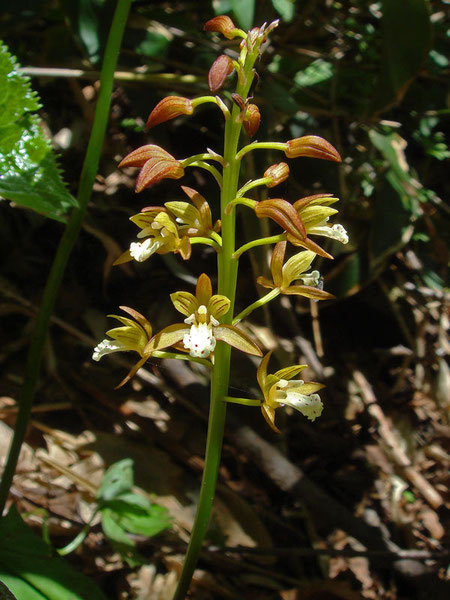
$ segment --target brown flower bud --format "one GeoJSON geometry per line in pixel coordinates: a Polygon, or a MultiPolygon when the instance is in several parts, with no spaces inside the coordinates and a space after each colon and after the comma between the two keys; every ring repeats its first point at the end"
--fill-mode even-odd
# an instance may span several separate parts
{"type": "Polygon", "coordinates": [[[147,123],[148,128],[153,127],[161,123],[172,119],[183,114],[190,115],[193,113],[194,109],[191,100],[183,97],[175,96],[168,96],[160,101],[152,111],[149,116],[147,123]]]}
{"type": "Polygon", "coordinates": [[[306,237],[306,231],[303,222],[296,211],[290,203],[283,199],[271,199],[261,201],[256,204],[254,211],[258,218],[262,218],[267,217],[272,219],[278,224],[287,232],[289,241],[293,243],[298,240],[303,241],[306,237]]]}
{"type": "Polygon", "coordinates": [[[253,137],[259,128],[260,122],[260,113],[258,107],[254,104],[250,104],[247,106],[246,113],[244,119],[244,126],[248,136],[253,137]]]}
{"type": "Polygon", "coordinates": [[[232,59],[225,55],[220,55],[215,61],[211,67],[209,71],[208,77],[208,81],[209,87],[212,93],[216,93],[220,89],[224,83],[228,75],[230,75],[234,69],[232,59]]]}
{"type": "Polygon", "coordinates": [[[309,135],[293,139],[288,141],[285,153],[288,158],[294,158],[303,156],[328,160],[339,162],[343,162],[338,152],[331,144],[321,137],[313,135],[309,135]]]}
{"type": "Polygon", "coordinates": [[[264,177],[269,177],[273,180],[265,185],[270,188],[274,187],[280,184],[286,180],[289,176],[289,167],[286,163],[282,162],[277,164],[271,165],[264,173],[264,177]]]}
{"type": "Polygon", "coordinates": [[[238,30],[231,19],[231,18],[225,15],[220,15],[209,20],[204,26],[205,31],[217,32],[222,34],[228,39],[233,39],[236,35],[238,30]]]}
{"type": "Polygon", "coordinates": [[[184,174],[184,169],[180,162],[167,152],[158,146],[154,145],[145,145],[132,152],[128,155],[119,163],[119,167],[141,167],[141,170],[136,181],[136,191],[137,193],[165,178],[180,179],[184,174]]]}
{"type": "Polygon", "coordinates": [[[244,101],[240,95],[236,93],[232,93],[231,96],[234,103],[242,110],[244,110],[245,106],[245,105],[244,101]]]}

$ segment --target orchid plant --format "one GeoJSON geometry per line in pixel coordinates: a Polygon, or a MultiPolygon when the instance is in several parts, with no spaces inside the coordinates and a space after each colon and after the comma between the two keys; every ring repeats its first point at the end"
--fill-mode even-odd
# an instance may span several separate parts
{"type": "Polygon", "coordinates": [[[150,144],[133,151],[120,162],[119,167],[136,167],[140,169],[136,183],[138,193],[165,178],[180,179],[188,167],[204,168],[213,176],[220,190],[220,220],[213,222],[209,203],[197,190],[181,186],[189,201],[181,200],[144,208],[130,219],[140,230],[128,249],[116,260],[116,264],[134,260],[142,263],[154,254],[176,253],[188,261],[194,244],[207,244],[217,252],[217,293],[213,294],[211,279],[205,272],[198,278],[195,293],[180,291],[170,295],[174,308],[185,317],[182,323],[174,323],[155,333],[147,319],[134,309],[121,307],[128,316],[114,316],[122,325],[107,332],[108,337],[94,349],[94,361],[111,352],[132,350],[141,358],[120,385],[126,383],[150,357],[163,357],[201,362],[211,369],[211,400],[204,473],[196,518],[175,598],[185,598],[209,520],[218,472],[227,404],[235,403],[259,407],[271,428],[276,431],[275,410],[290,405],[312,421],[322,413],[323,405],[317,392],[324,386],[294,378],[307,365],[294,365],[267,375],[269,358],[248,335],[236,325],[254,310],[282,294],[303,296],[317,301],[333,298],[320,287],[320,273],[310,267],[317,255],[331,259],[330,255],[312,237],[325,236],[345,244],[349,240],[342,225],[328,223],[337,210],[331,206],[338,200],[330,194],[320,194],[300,199],[293,203],[281,198],[258,201],[248,197],[248,193],[259,186],[275,187],[289,177],[289,166],[285,161],[269,166],[261,178],[250,181],[239,187],[241,163],[245,155],[256,149],[280,150],[289,159],[305,156],[338,162],[342,160],[336,149],[320,136],[308,135],[284,142],[249,142],[240,147],[242,128],[251,139],[259,128],[260,112],[249,96],[256,73],[254,68],[269,34],[278,25],[277,21],[245,32],[235,26],[229,16],[217,16],[206,23],[205,30],[222,34],[229,40],[240,39],[239,58],[234,60],[225,54],[218,57],[209,71],[208,83],[212,94],[195,99],[170,96],[160,101],[149,116],[148,126],[152,127],[182,115],[191,115],[202,103],[215,103],[224,120],[224,146],[222,155],[210,149],[201,154],[179,160],[157,145],[150,144]],[[262,276],[256,281],[270,292],[235,315],[235,303],[239,258],[245,251],[263,244],[275,244],[271,261],[272,281],[262,276]],[[256,375],[262,394],[260,399],[235,398],[228,395],[231,347],[262,359],[256,375]],[[239,248],[235,247],[236,208],[240,205],[253,211],[258,218],[270,218],[281,228],[276,235],[250,241],[239,248]],[[235,92],[222,97],[217,94],[233,72],[236,76],[235,92]],[[294,247],[291,258],[284,260],[288,244],[294,247]]]}

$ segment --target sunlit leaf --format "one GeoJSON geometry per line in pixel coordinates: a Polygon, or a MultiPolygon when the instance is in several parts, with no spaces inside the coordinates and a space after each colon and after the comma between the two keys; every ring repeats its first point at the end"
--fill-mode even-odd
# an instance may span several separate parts
{"type": "Polygon", "coordinates": [[[277,11],[284,21],[288,22],[291,21],[295,13],[295,6],[296,0],[272,0],[272,4],[275,10],[277,11]]]}
{"type": "Polygon", "coordinates": [[[0,196],[54,219],[64,221],[63,216],[71,206],[76,205],[76,201],[68,192],[62,180],[53,149],[40,128],[38,116],[34,112],[40,107],[38,97],[32,90],[27,78],[18,71],[15,59],[0,42],[0,196]]]}
{"type": "Polygon", "coordinates": [[[236,18],[237,24],[245,30],[249,30],[253,27],[254,23],[255,0],[230,0],[230,5],[232,9],[233,13],[236,18]]]}
{"type": "Polygon", "coordinates": [[[53,549],[40,538],[25,524],[13,505],[5,517],[0,520],[0,577],[21,600],[59,600],[63,599],[78,600],[106,600],[100,589],[88,578],[73,569],[65,560],[53,555],[53,549]],[[29,595],[25,595],[24,590],[29,591],[29,595]]]}

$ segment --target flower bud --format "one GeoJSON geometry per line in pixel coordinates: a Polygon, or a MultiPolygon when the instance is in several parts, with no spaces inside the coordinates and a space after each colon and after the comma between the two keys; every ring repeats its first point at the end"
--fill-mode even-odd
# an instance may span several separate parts
{"type": "Polygon", "coordinates": [[[339,162],[343,162],[338,152],[331,144],[321,137],[313,135],[309,135],[293,139],[286,142],[287,148],[285,149],[285,153],[288,158],[294,158],[303,156],[328,160],[339,162]]]}
{"type": "Polygon", "coordinates": [[[175,96],[168,96],[159,102],[150,114],[147,123],[148,128],[153,127],[161,123],[172,119],[183,114],[190,115],[193,113],[194,109],[191,100],[183,97],[175,96]]]}
{"type": "Polygon", "coordinates": [[[215,61],[211,67],[209,71],[208,78],[208,84],[210,89],[212,93],[216,93],[223,85],[228,75],[230,75],[234,69],[233,61],[228,56],[224,55],[220,55],[215,61]]]}
{"type": "Polygon", "coordinates": [[[180,179],[184,174],[184,169],[180,162],[167,152],[158,146],[154,145],[145,145],[132,152],[128,155],[119,163],[119,167],[141,167],[141,170],[136,181],[136,191],[137,193],[165,178],[180,179]]]}
{"type": "Polygon", "coordinates": [[[238,34],[238,30],[229,16],[224,15],[220,15],[209,20],[204,26],[205,31],[217,32],[222,34],[228,39],[232,39],[238,34]]]}
{"type": "Polygon", "coordinates": [[[249,104],[247,107],[244,119],[244,126],[248,136],[253,137],[259,128],[260,122],[260,113],[258,107],[254,104],[249,104]]]}
{"type": "Polygon", "coordinates": [[[286,180],[289,176],[289,167],[286,163],[282,162],[277,164],[271,165],[264,173],[264,177],[269,177],[273,180],[265,185],[270,188],[274,187],[280,184],[286,180]]]}

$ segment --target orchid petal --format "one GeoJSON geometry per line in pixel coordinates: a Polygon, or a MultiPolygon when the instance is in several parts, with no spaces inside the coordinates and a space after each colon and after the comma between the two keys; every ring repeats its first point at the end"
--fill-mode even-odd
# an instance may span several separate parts
{"type": "Polygon", "coordinates": [[[199,308],[199,303],[197,299],[194,295],[189,292],[181,291],[169,295],[175,307],[179,312],[188,317],[192,315],[199,308]]]}
{"type": "Polygon", "coordinates": [[[207,308],[208,312],[214,317],[218,319],[222,316],[228,312],[231,303],[230,299],[225,296],[221,295],[213,295],[209,301],[207,308]]]}
{"type": "Polygon", "coordinates": [[[297,279],[308,269],[316,255],[313,251],[303,251],[293,256],[286,262],[282,268],[282,278],[283,288],[287,288],[293,280],[297,279]]]}
{"type": "Polygon", "coordinates": [[[279,379],[289,380],[307,367],[307,365],[294,365],[278,370],[273,375],[279,379]]]}
{"type": "Polygon", "coordinates": [[[214,335],[216,339],[222,341],[246,353],[258,356],[262,356],[262,353],[258,346],[243,332],[234,326],[222,324],[214,327],[214,335]]]}
{"type": "Polygon", "coordinates": [[[203,272],[199,277],[197,281],[196,290],[196,296],[199,305],[207,306],[211,298],[212,294],[212,286],[210,278],[203,272]]]}

